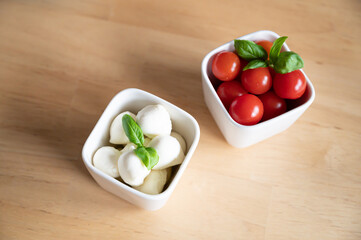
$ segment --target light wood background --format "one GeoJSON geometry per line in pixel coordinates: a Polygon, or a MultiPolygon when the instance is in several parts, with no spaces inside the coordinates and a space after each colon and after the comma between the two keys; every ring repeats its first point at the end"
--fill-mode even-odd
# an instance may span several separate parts
{"type": "Polygon", "coordinates": [[[0,5],[0,239],[251,239],[280,240],[329,239],[361,239],[361,44],[361,4],[360,0],[246,1],[204,1],[182,0],[177,1],[51,0],[1,0],[0,5]],[[80,155],[83,143],[111,98],[119,91],[131,87],[136,87],[160,96],[191,113],[200,122],[201,138],[197,150],[177,187],[165,207],[158,211],[151,212],[140,209],[105,191],[96,184],[83,165],[80,155]],[[212,49],[235,38],[262,29],[268,29],[289,37],[287,44],[304,58],[306,72],[316,88],[316,100],[300,119],[287,131],[246,149],[236,149],[227,144],[211,116],[203,100],[200,69],[202,58],[212,49]]]}

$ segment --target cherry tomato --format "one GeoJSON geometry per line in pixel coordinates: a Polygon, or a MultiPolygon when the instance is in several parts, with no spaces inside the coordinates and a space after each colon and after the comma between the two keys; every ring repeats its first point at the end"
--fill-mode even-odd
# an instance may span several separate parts
{"type": "Polygon", "coordinates": [[[296,70],[289,73],[284,74],[276,73],[275,76],[273,83],[273,87],[275,92],[279,97],[287,99],[296,99],[301,97],[305,91],[306,89],[306,80],[303,74],[300,70],[296,70]]]}
{"type": "Polygon", "coordinates": [[[268,67],[269,69],[269,71],[273,80],[274,76],[275,78],[275,71],[272,67],[268,67]]]}
{"type": "Polygon", "coordinates": [[[239,73],[240,71],[240,67],[241,65],[239,57],[233,52],[231,52],[223,51],[216,54],[213,60],[212,65],[212,71],[215,77],[222,81],[229,81],[234,80],[239,73]]]}
{"type": "Polygon", "coordinates": [[[241,81],[244,88],[249,92],[255,94],[261,94],[265,93],[271,88],[272,84],[272,80],[271,75],[268,68],[264,66],[264,68],[249,69],[243,72],[241,76],[241,81]]]}
{"type": "Polygon", "coordinates": [[[232,81],[224,82],[218,87],[217,92],[217,93],[225,107],[228,110],[232,102],[237,96],[240,96],[248,93],[247,92],[242,86],[241,83],[235,80],[232,81]]]}
{"type": "Polygon", "coordinates": [[[241,77],[243,72],[243,68],[248,64],[248,61],[245,60],[240,57],[239,59],[240,59],[241,64],[240,68],[240,72],[239,73],[235,79],[236,80],[240,82],[241,82],[241,77]]]}
{"type": "Polygon", "coordinates": [[[287,108],[285,100],[276,95],[273,91],[269,91],[266,93],[258,96],[261,101],[262,101],[264,109],[264,113],[261,121],[265,121],[280,115],[286,112],[287,108]]]}
{"type": "Polygon", "coordinates": [[[244,94],[244,95],[236,97],[231,104],[229,111],[230,114],[233,119],[238,123],[244,125],[253,125],[258,123],[262,118],[264,110],[263,105],[261,101],[257,96],[250,94],[244,94]]]}
{"type": "Polygon", "coordinates": [[[289,110],[293,109],[302,105],[309,100],[311,95],[311,91],[307,88],[309,88],[307,84],[306,87],[306,89],[304,93],[300,98],[296,99],[285,99],[286,101],[288,111],[289,110]]]}
{"type": "Polygon", "coordinates": [[[241,73],[243,69],[248,63],[249,62],[241,58],[239,58],[240,60],[240,71],[241,73]]]}
{"type": "Polygon", "coordinates": [[[270,50],[273,44],[274,43],[266,40],[261,40],[259,41],[254,42],[256,43],[256,44],[261,46],[267,51],[268,57],[269,59],[269,56],[270,50]]]}

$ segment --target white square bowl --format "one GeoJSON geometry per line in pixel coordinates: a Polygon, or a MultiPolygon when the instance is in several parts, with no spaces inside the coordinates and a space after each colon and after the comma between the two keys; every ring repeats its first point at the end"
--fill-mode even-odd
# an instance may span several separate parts
{"type": "Polygon", "coordinates": [[[118,93],[110,102],[101,116],[85,143],[82,150],[82,155],[83,161],[90,174],[101,187],[119,197],[135,205],[148,210],[156,210],[160,208],[165,204],[172,193],[188,164],[198,144],[200,136],[200,131],[198,123],[190,114],[170,103],[156,96],[144,91],[138,89],[130,88],[118,93]],[[184,138],[187,144],[187,151],[183,162],[173,174],[173,178],[168,186],[162,193],[155,195],[151,195],[143,193],[105,174],[93,166],[92,161],[93,156],[97,149],[103,146],[109,145],[109,129],[112,122],[115,117],[122,112],[126,111],[130,111],[136,114],[140,110],[144,107],[153,104],[161,104],[167,109],[171,117],[173,130],[181,134],[184,138]]]}
{"type": "MultiPolygon", "coordinates": [[[[252,126],[247,126],[241,125],[234,121],[231,117],[218,96],[215,88],[217,85],[218,80],[214,77],[211,71],[211,67],[214,55],[221,51],[234,51],[234,42],[233,40],[213,50],[205,56],[202,62],[201,70],[202,74],[202,84],[204,99],[207,106],[211,114],[226,140],[229,144],[237,148],[243,148],[249,146],[266,139],[285,130],[293,124],[304,112],[311,104],[314,100],[315,96],[315,91],[311,82],[302,69],[301,70],[305,77],[307,82],[307,86],[305,94],[299,99],[292,102],[296,107],[279,116],[252,126]]],[[[256,41],[257,40],[266,40],[273,41],[280,37],[276,32],[262,30],[243,36],[237,39],[256,41]]],[[[284,43],[283,48],[284,51],[290,51],[289,47],[284,43]]]]}

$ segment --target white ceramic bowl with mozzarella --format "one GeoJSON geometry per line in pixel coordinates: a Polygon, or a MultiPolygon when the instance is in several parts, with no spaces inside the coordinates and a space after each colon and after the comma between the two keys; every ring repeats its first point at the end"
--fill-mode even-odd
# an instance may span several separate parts
{"type": "MultiPolygon", "coordinates": [[[[226,140],[229,144],[237,148],[243,148],[252,145],[277,134],[285,130],[293,124],[304,112],[311,104],[314,100],[315,96],[315,91],[311,82],[302,69],[301,71],[305,76],[307,83],[306,93],[299,99],[296,107],[283,114],[269,120],[250,126],[241,125],[233,120],[217,95],[215,87],[219,84],[219,80],[214,77],[211,70],[212,61],[215,54],[221,51],[234,51],[234,42],[233,40],[213,50],[205,56],[202,62],[201,70],[202,74],[202,84],[204,99],[207,106],[211,114],[226,140]]],[[[266,40],[273,41],[280,37],[276,32],[261,30],[238,38],[238,39],[255,41],[258,40],[266,40]]],[[[284,51],[290,51],[289,47],[284,43],[283,48],[284,51]]]]}
{"type": "Polygon", "coordinates": [[[110,102],[103,113],[83,146],[82,153],[83,162],[91,175],[100,186],[109,192],[135,205],[148,210],[156,210],[161,208],[166,203],[176,186],[187,166],[198,144],[200,136],[200,130],[197,121],[188,113],[174,105],[152,94],[138,89],[130,88],[119,92],[110,102]],[[136,113],[147,105],[152,105],[154,104],[160,104],[166,108],[170,115],[172,122],[172,130],[181,134],[186,142],[187,148],[184,160],[174,172],[170,182],[167,187],[162,193],[155,195],[145,194],[109,176],[93,166],[92,161],[94,154],[100,147],[109,145],[109,132],[110,126],[114,118],[119,114],[125,111],[136,113]]]}

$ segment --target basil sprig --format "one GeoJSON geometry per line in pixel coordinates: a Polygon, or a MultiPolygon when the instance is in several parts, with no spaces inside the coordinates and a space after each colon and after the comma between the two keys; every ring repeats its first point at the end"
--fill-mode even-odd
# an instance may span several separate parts
{"type": "Polygon", "coordinates": [[[144,144],[144,136],[142,131],[140,127],[129,114],[125,114],[122,118],[122,124],[124,131],[126,135],[130,141],[131,142],[137,145],[137,147],[134,151],[135,153],[141,160],[148,170],[151,170],[159,161],[159,157],[155,149],[150,147],[145,147],[144,144]]]}
{"type": "Polygon", "coordinates": [[[283,52],[279,54],[279,55],[274,63],[274,68],[275,72],[283,74],[291,72],[295,70],[303,68],[304,64],[304,63],[302,59],[297,53],[293,52],[289,51],[291,52],[283,52]]]}
{"type": "Polygon", "coordinates": [[[129,114],[125,114],[122,118],[122,125],[125,133],[128,138],[131,142],[135,144],[139,147],[143,146],[144,142],[144,138],[143,133],[140,127],[139,126],[129,114]]]}
{"type": "Polygon", "coordinates": [[[235,49],[238,55],[249,62],[243,69],[243,71],[262,67],[270,67],[274,68],[275,72],[283,74],[291,72],[295,70],[303,68],[304,64],[303,60],[297,53],[293,52],[280,52],[284,43],[288,37],[284,36],[279,38],[275,40],[270,50],[269,60],[267,60],[268,56],[266,50],[261,46],[251,41],[247,40],[242,40],[234,39],[234,45],[235,49]]]}
{"type": "Polygon", "coordinates": [[[159,157],[155,149],[150,147],[145,148],[147,147],[141,146],[143,147],[138,147],[138,148],[134,150],[136,155],[140,158],[145,166],[150,170],[158,163],[159,159],[159,157]]]}
{"type": "Polygon", "coordinates": [[[271,48],[269,56],[272,63],[274,63],[276,62],[282,48],[283,43],[285,42],[288,37],[286,35],[275,40],[271,48]]]}
{"type": "Polygon", "coordinates": [[[268,66],[266,62],[262,60],[258,59],[257,59],[250,61],[243,69],[243,71],[250,69],[253,69],[262,67],[266,67],[268,66]]]}
{"type": "Polygon", "coordinates": [[[268,56],[266,50],[261,46],[251,41],[247,40],[236,40],[238,39],[234,40],[234,44],[236,51],[237,52],[239,56],[248,61],[251,61],[257,59],[261,59],[266,60],[268,56]]]}

